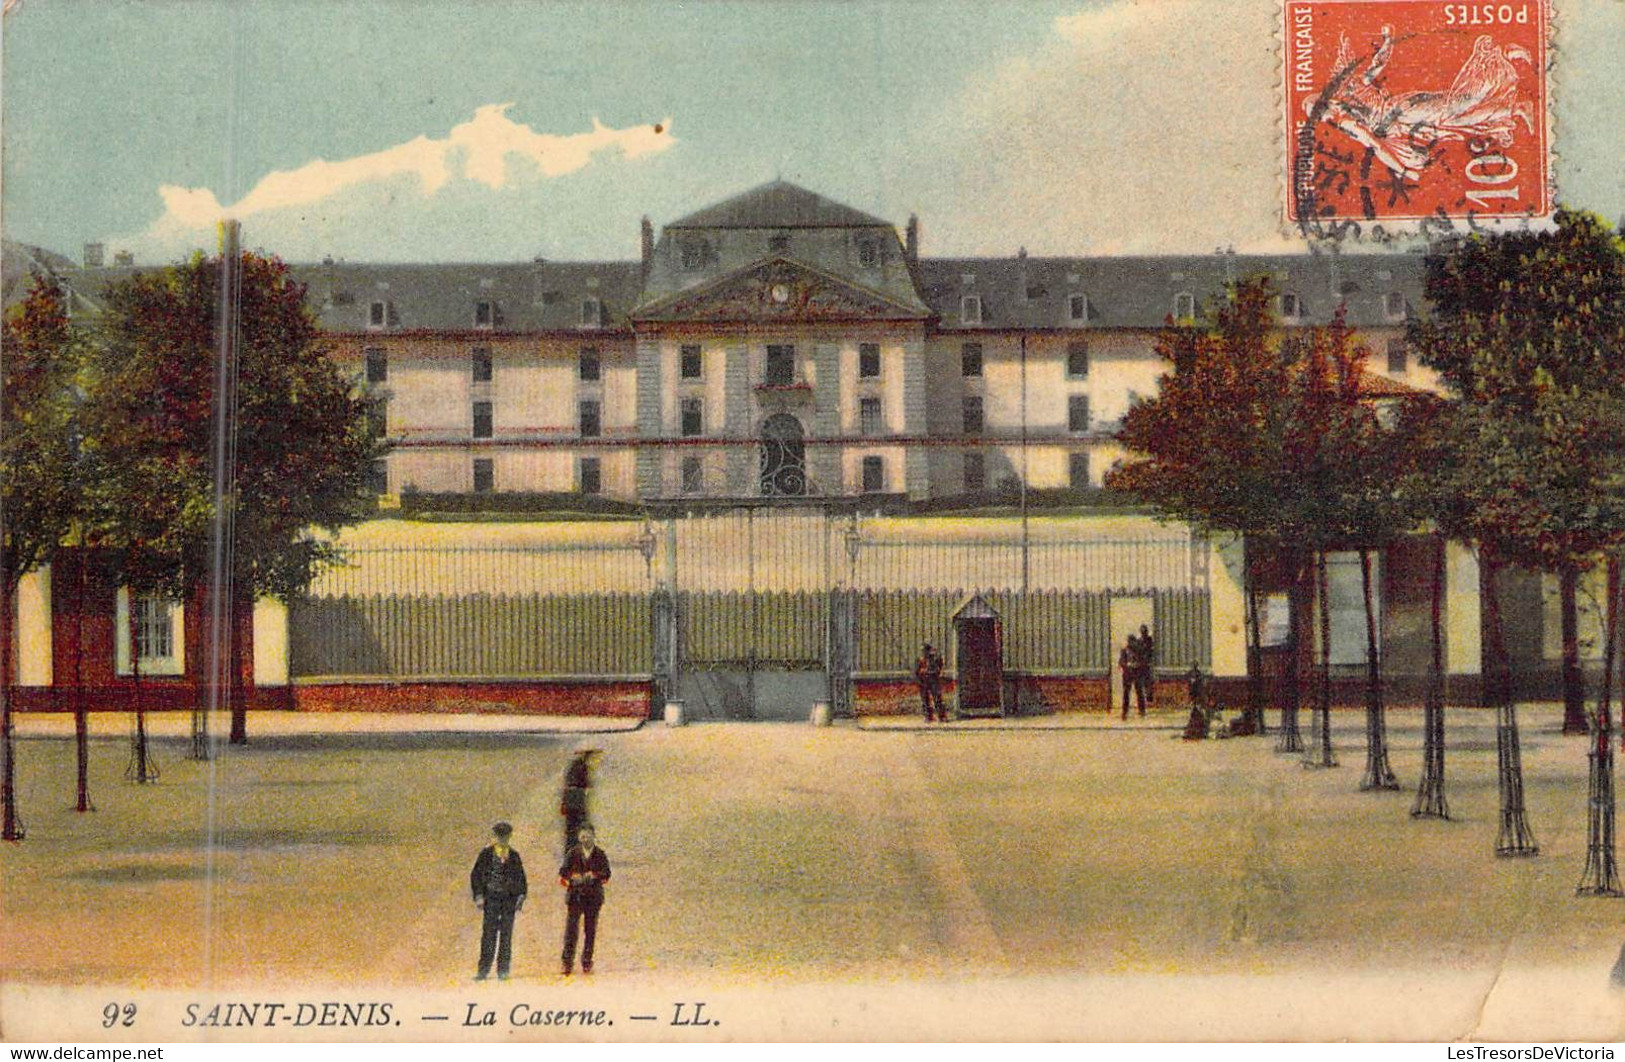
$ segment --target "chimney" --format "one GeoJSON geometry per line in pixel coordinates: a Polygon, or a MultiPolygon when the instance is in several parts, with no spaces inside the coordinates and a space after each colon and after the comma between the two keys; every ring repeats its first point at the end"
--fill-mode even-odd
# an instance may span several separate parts
{"type": "Polygon", "coordinates": [[[911,214],[908,220],[905,232],[905,259],[911,264],[917,264],[919,247],[919,223],[917,215],[911,214]]]}
{"type": "Polygon", "coordinates": [[[128,251],[119,251],[114,253],[114,265],[121,267],[130,267],[134,266],[135,262],[133,253],[128,251]]]}
{"type": "Polygon", "coordinates": [[[83,248],[83,264],[85,268],[101,268],[104,264],[104,244],[97,242],[86,242],[83,248]]]}
{"type": "Polygon", "coordinates": [[[1024,302],[1029,300],[1029,279],[1027,263],[1027,249],[1022,245],[1018,248],[1017,259],[1017,275],[1018,287],[1017,298],[1024,302]]]}
{"type": "Polygon", "coordinates": [[[642,275],[646,280],[652,265],[655,242],[654,229],[649,218],[646,214],[641,221],[641,261],[642,275]]]}

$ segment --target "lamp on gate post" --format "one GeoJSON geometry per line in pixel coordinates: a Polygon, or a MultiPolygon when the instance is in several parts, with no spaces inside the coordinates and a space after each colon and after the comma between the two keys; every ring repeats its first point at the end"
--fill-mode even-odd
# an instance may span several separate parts
{"type": "Polygon", "coordinates": [[[642,527],[636,543],[639,552],[645,561],[646,567],[646,575],[652,579],[652,560],[656,551],[656,541],[650,520],[645,516],[642,523],[642,527]]]}

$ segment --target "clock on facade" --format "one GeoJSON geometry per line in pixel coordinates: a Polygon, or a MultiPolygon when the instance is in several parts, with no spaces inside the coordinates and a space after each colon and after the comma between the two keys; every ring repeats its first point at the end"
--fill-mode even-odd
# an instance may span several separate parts
{"type": "Polygon", "coordinates": [[[774,301],[778,303],[784,303],[788,301],[790,293],[787,285],[783,284],[775,284],[771,289],[771,296],[774,301]]]}

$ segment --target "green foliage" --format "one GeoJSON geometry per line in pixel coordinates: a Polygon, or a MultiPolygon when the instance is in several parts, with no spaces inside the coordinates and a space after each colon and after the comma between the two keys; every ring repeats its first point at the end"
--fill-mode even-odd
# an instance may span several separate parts
{"type": "MultiPolygon", "coordinates": [[[[138,589],[180,593],[203,584],[214,560],[213,457],[220,261],[198,255],[185,264],[133,275],[110,286],[100,321],[86,446],[94,473],[89,478],[92,506],[105,543],[124,555],[127,581],[138,589]]],[[[224,515],[235,529],[228,557],[239,594],[286,597],[302,589],[334,552],[326,535],[376,509],[364,479],[380,448],[373,407],[331,363],[299,286],[277,259],[246,253],[241,258],[234,494],[224,515]]]]}
{"type": "Polygon", "coordinates": [[[65,292],[54,278],[36,276],[26,297],[6,314],[0,346],[0,412],[0,509],[4,522],[3,576],[8,590],[25,574],[48,560],[70,529],[78,502],[74,470],[74,424],[78,401],[77,381],[83,350],[82,340],[68,318],[65,292]]]}
{"type": "Polygon", "coordinates": [[[1501,559],[1542,571],[1589,567],[1601,551],[1625,547],[1625,244],[1595,216],[1560,210],[1554,231],[1476,237],[1454,244],[1429,259],[1428,290],[1433,315],[1412,327],[1411,339],[1425,363],[1437,369],[1458,398],[1418,411],[1414,427],[1428,458],[1426,473],[1415,476],[1414,492],[1426,501],[1448,534],[1477,543],[1501,559]]]}

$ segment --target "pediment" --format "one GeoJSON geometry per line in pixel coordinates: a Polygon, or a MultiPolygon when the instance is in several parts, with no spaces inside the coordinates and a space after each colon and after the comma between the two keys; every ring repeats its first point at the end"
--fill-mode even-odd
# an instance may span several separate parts
{"type": "Polygon", "coordinates": [[[787,258],[778,258],[755,264],[701,286],[671,295],[638,309],[633,315],[638,320],[680,322],[761,322],[869,319],[874,320],[919,319],[928,315],[921,308],[905,305],[878,293],[787,258]]]}

